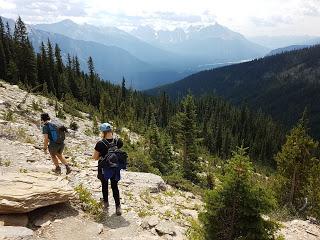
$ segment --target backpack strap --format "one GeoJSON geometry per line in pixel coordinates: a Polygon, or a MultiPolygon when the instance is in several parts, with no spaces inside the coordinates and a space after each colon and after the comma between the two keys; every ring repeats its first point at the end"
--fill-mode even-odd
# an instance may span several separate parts
{"type": "Polygon", "coordinates": [[[107,151],[109,149],[110,145],[111,144],[107,141],[106,142],[104,140],[103,138],[101,141],[107,148],[107,151]],[[108,142],[107,143],[107,144],[105,143],[108,142]]]}

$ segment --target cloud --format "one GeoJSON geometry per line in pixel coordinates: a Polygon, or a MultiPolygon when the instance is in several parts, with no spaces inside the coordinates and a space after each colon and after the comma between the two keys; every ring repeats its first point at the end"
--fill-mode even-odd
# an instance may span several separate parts
{"type": "Polygon", "coordinates": [[[251,17],[251,21],[258,27],[276,27],[277,25],[284,24],[289,24],[293,23],[293,19],[291,17],[279,16],[274,16],[267,18],[251,17]]]}
{"type": "Polygon", "coordinates": [[[295,28],[294,32],[300,32],[303,34],[320,34],[320,29],[316,27],[320,21],[320,0],[222,0],[188,0],[186,1],[178,0],[80,0],[0,0],[0,15],[14,19],[19,15],[28,23],[55,22],[68,18],[78,23],[88,23],[102,26],[106,25],[124,28],[128,28],[140,25],[149,25],[157,28],[157,29],[181,27],[186,28],[191,25],[197,25],[202,24],[207,25],[216,22],[247,35],[255,35],[260,32],[273,34],[277,32],[285,34],[290,34],[295,28]]]}
{"type": "Polygon", "coordinates": [[[308,16],[315,17],[320,16],[320,0],[305,0],[301,5],[301,11],[303,15],[308,16]]]}
{"type": "Polygon", "coordinates": [[[153,18],[161,20],[165,20],[177,22],[186,22],[190,23],[201,22],[202,19],[201,16],[197,15],[183,14],[179,14],[172,12],[156,12],[153,18]]]}
{"type": "Polygon", "coordinates": [[[11,1],[5,0],[0,0],[6,4],[10,3],[15,6],[15,8],[5,9],[2,12],[2,8],[0,8],[0,14],[5,14],[11,17],[17,18],[15,16],[20,15],[24,20],[32,22],[43,21],[45,22],[56,19],[60,17],[85,17],[86,13],[85,9],[87,4],[83,1],[77,0],[65,0],[61,1],[53,0],[9,0],[11,1]]]}

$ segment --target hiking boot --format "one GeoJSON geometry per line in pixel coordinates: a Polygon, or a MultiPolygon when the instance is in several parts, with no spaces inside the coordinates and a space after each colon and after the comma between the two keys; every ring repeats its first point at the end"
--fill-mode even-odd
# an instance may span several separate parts
{"type": "Polygon", "coordinates": [[[103,205],[105,209],[109,208],[109,202],[108,201],[104,201],[104,199],[102,198],[100,198],[100,201],[103,205]]]}
{"type": "Polygon", "coordinates": [[[60,166],[58,166],[54,169],[51,170],[56,174],[61,174],[61,170],[60,166]]]}
{"type": "Polygon", "coordinates": [[[66,173],[67,175],[71,173],[72,170],[71,169],[69,165],[66,165],[66,173]]]}
{"type": "Polygon", "coordinates": [[[109,202],[103,201],[103,204],[105,209],[109,208],[109,202]]]}
{"type": "Polygon", "coordinates": [[[121,206],[117,206],[116,209],[116,214],[117,216],[121,216],[122,213],[121,206]]]}

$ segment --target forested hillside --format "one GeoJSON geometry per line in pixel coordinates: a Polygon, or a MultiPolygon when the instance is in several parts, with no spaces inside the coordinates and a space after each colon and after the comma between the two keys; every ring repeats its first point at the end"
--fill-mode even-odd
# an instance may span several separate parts
{"type": "Polygon", "coordinates": [[[187,94],[189,90],[196,95],[200,95],[206,93],[214,93],[236,104],[245,104],[257,110],[261,108],[263,111],[269,113],[273,117],[288,126],[292,126],[299,119],[306,106],[310,114],[310,122],[313,135],[320,137],[320,107],[318,99],[320,99],[320,45],[300,50],[289,52],[226,67],[201,72],[190,76],[178,82],[148,91],[152,94],[165,91],[171,96],[175,97],[187,94]]]}
{"type": "Polygon", "coordinates": [[[19,17],[16,24],[13,36],[12,37],[1,22],[0,27],[1,38],[0,45],[0,59],[1,63],[0,77],[11,83],[22,85],[28,89],[36,87],[35,91],[66,102],[63,111],[76,113],[80,109],[88,112],[92,115],[98,116],[100,121],[111,120],[134,127],[139,126],[137,131],[144,133],[149,129],[154,118],[158,127],[170,130],[167,135],[164,130],[158,133],[164,136],[169,136],[175,145],[182,145],[176,141],[183,134],[187,138],[189,130],[184,128],[185,115],[188,111],[194,113],[191,126],[195,129],[195,134],[189,144],[201,146],[211,153],[223,158],[229,157],[233,149],[237,146],[243,144],[250,147],[249,153],[256,161],[260,160],[269,165],[273,165],[272,157],[278,149],[283,140],[284,131],[268,117],[261,113],[254,113],[246,108],[239,109],[212,95],[194,99],[190,96],[179,103],[170,101],[165,93],[158,97],[150,97],[138,92],[125,89],[125,78],[121,87],[101,80],[95,71],[92,58],[88,58],[88,74],[84,73],[80,68],[77,56],[68,56],[68,61],[66,65],[62,62],[59,46],[52,46],[50,42],[43,44],[39,55],[35,53],[27,37],[25,25],[19,17]]]}

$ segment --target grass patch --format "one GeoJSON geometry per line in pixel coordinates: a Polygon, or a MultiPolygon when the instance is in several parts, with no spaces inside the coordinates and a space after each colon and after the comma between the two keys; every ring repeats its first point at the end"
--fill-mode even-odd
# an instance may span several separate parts
{"type": "Polygon", "coordinates": [[[145,209],[140,209],[138,212],[138,216],[141,218],[143,218],[147,216],[151,216],[152,214],[152,213],[145,209]]]}
{"type": "Polygon", "coordinates": [[[2,116],[5,121],[13,122],[14,121],[14,117],[13,112],[11,109],[8,109],[8,110],[4,112],[2,116]]]}
{"type": "Polygon", "coordinates": [[[10,160],[6,160],[0,159],[0,166],[10,167],[9,166],[11,165],[11,161],[10,160]]]}
{"type": "Polygon", "coordinates": [[[34,111],[41,112],[43,111],[41,105],[40,107],[40,103],[35,101],[34,99],[32,102],[32,108],[34,111]]]}
{"type": "Polygon", "coordinates": [[[85,188],[82,184],[79,184],[75,189],[79,197],[80,202],[82,203],[82,207],[85,212],[87,212],[94,217],[95,220],[100,222],[104,220],[105,216],[105,214],[103,210],[103,204],[92,197],[92,195],[89,190],[85,188]]]}
{"type": "Polygon", "coordinates": [[[19,128],[16,134],[18,140],[21,140],[26,143],[35,144],[35,142],[34,138],[27,134],[26,130],[23,128],[19,128]]]}
{"type": "Polygon", "coordinates": [[[151,204],[152,202],[152,198],[149,191],[147,190],[145,191],[140,194],[140,198],[144,200],[146,203],[151,204]]]}
{"type": "Polygon", "coordinates": [[[27,173],[28,171],[28,170],[24,168],[20,168],[19,171],[21,173],[27,173]]]}

